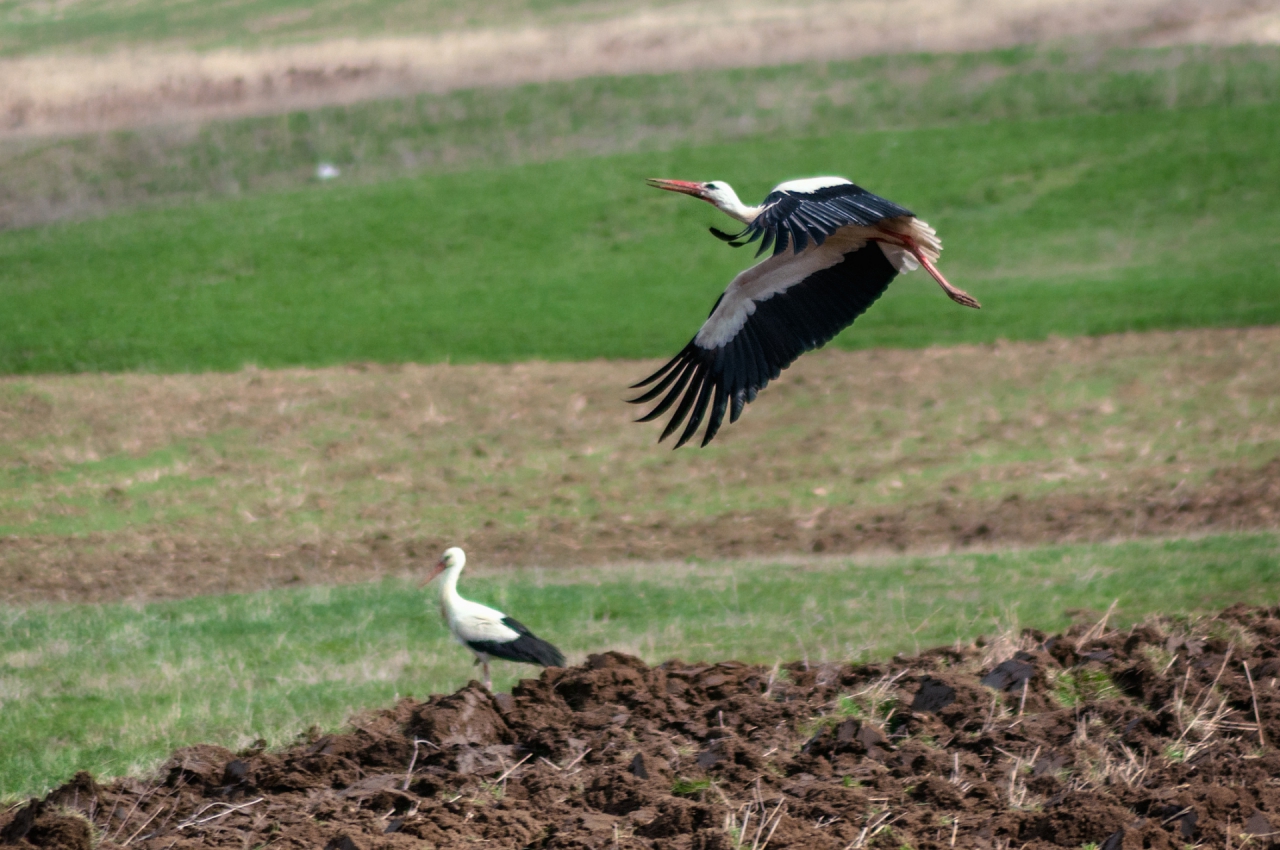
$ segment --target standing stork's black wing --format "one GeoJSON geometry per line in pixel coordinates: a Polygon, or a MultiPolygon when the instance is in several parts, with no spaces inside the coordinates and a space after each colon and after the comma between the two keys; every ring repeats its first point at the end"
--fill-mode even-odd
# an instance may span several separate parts
{"type": "Polygon", "coordinates": [[[508,642],[491,641],[467,641],[467,645],[474,650],[509,661],[538,664],[544,667],[563,667],[565,662],[564,656],[555,646],[533,634],[527,627],[513,618],[503,616],[502,623],[519,635],[516,639],[508,642]]]}
{"type": "MultiPolygon", "coordinates": [[[[697,336],[677,356],[633,388],[654,385],[631,403],[647,403],[665,394],[657,405],[638,421],[650,421],[663,415],[679,399],[679,404],[658,441],[672,434],[688,416],[688,422],[675,447],[681,447],[695,434],[705,417],[708,423],[701,445],[706,446],[720,429],[726,409],[730,409],[730,422],[735,422],[748,403],[800,355],[825,344],[864,312],[885,290],[898,272],[876,242],[869,242],[844,255],[840,261],[814,272],[786,288],[762,294],[759,300],[739,301],[729,307],[747,314],[734,334],[721,344],[709,348],[699,344],[697,336]]],[[[728,291],[718,301],[703,329],[713,324],[728,291]]]]}
{"type": "Polygon", "coordinates": [[[781,188],[776,189],[765,198],[760,214],[738,234],[728,234],[711,227],[713,234],[737,248],[761,239],[757,257],[772,248],[775,256],[794,246],[793,253],[798,254],[806,248],[810,240],[819,246],[838,229],[850,225],[869,226],[886,219],[913,215],[911,211],[851,183],[846,182],[802,192],[781,188]]]}

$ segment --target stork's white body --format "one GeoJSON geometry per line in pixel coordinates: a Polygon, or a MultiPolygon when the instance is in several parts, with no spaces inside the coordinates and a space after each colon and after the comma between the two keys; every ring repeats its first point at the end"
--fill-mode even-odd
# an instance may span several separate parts
{"type": "MultiPolygon", "coordinates": [[[[704,184],[707,188],[703,199],[708,201],[725,213],[745,224],[753,223],[767,205],[750,206],[743,203],[730,185],[721,181],[714,181],[704,184]]],[[[781,192],[804,194],[811,194],[817,190],[839,186],[853,186],[852,182],[842,177],[826,176],[788,181],[776,185],[770,194],[781,192]]]]}
{"type": "Polygon", "coordinates": [[[457,593],[457,582],[464,563],[460,561],[444,572],[440,590],[440,606],[441,612],[453,636],[476,655],[477,659],[482,662],[487,660],[487,654],[474,650],[470,644],[491,641],[507,644],[519,638],[519,633],[504,624],[505,614],[485,605],[463,598],[457,593]]]}

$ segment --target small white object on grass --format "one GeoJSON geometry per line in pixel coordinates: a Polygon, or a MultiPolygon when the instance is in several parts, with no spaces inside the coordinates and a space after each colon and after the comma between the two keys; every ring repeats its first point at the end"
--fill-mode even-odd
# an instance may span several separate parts
{"type": "Polygon", "coordinates": [[[321,180],[330,180],[338,177],[341,173],[337,166],[331,163],[323,162],[316,167],[316,177],[321,180]]]}

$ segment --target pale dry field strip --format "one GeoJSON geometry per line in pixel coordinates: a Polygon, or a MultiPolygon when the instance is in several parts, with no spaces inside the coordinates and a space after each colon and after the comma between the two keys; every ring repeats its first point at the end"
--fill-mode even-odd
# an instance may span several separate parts
{"type": "Polygon", "coordinates": [[[555,565],[796,553],[942,549],[1276,528],[1280,519],[1280,328],[1190,331],[920,350],[820,351],[800,359],[705,450],[654,445],[659,427],[633,424],[625,388],[655,364],[638,362],[377,366],[185,375],[90,375],[0,379],[0,585],[7,600],[180,596],[306,582],[352,581],[411,571],[450,544],[466,545],[485,565],[555,565]]]}
{"type": "Polygon", "coordinates": [[[1217,0],[1211,4],[1172,0],[861,0],[779,3],[708,0],[661,6],[606,6],[591,18],[548,21],[526,14],[520,24],[363,38],[339,37],[253,49],[194,50],[183,44],[148,45],[96,55],[71,51],[0,59],[0,136],[70,133],[189,120],[268,113],[427,91],[572,79],[603,74],[633,74],[847,59],[880,53],[965,51],[1083,38],[1104,46],[1156,46],[1178,44],[1280,43],[1280,7],[1260,0],[1217,0]]]}

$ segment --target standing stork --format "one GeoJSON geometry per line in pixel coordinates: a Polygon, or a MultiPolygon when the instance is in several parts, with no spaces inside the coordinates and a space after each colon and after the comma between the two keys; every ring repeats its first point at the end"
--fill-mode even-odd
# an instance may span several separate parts
{"type": "Polygon", "coordinates": [[[907,210],[840,177],[821,177],[780,183],[758,207],[745,206],[727,183],[648,179],[650,186],[689,195],[708,202],[746,226],[733,235],[711,227],[711,234],[737,248],[760,239],[759,256],[773,249],[767,258],[738,274],[720,297],[692,341],[667,364],[631,388],[651,387],[631,403],[643,404],[663,396],[656,406],[638,421],[652,421],[680,401],[658,441],[665,439],[689,419],[675,446],[683,446],[707,419],[703,447],[718,433],[727,407],[733,423],[762,388],[805,352],[820,347],[862,314],[884,291],[896,275],[923,266],[953,301],[971,308],[981,307],[969,294],[949,283],[935,266],[942,246],[933,228],[907,210]]]}
{"type": "Polygon", "coordinates": [[[423,583],[423,587],[442,574],[444,578],[440,590],[441,612],[453,636],[475,654],[475,663],[483,666],[485,688],[492,690],[489,662],[490,657],[519,662],[559,667],[564,665],[564,656],[555,646],[537,637],[523,624],[490,607],[464,599],[457,592],[458,578],[466,563],[465,553],[459,547],[452,547],[445,552],[428,578],[423,583]]]}

